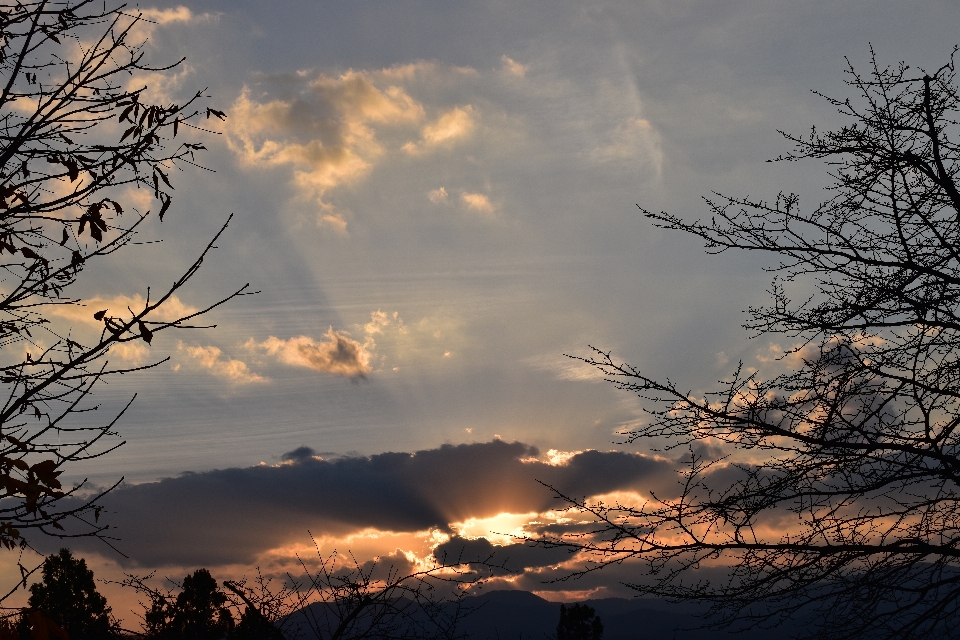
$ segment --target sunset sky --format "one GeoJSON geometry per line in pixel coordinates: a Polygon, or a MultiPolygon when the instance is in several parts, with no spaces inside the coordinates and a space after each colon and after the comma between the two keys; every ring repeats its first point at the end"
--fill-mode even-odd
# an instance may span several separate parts
{"type": "MultiPolygon", "coordinates": [[[[588,355],[590,345],[696,392],[707,389],[740,361],[763,370],[772,346],[740,329],[744,308],[764,302],[769,278],[760,255],[707,256],[695,239],[653,228],[636,206],[695,219],[708,211],[701,198],[715,192],[766,199],[797,191],[802,206],[815,207],[828,180],[823,165],[764,162],[790,149],[777,129],[798,134],[844,122],[814,91],[845,98],[845,59],[866,72],[872,43],[880,62],[934,70],[950,58],[960,14],[956,2],[611,0],[602,2],[373,0],[354,2],[214,0],[140,5],[149,59],[159,62],[187,58],[177,73],[139,79],[157,100],[175,101],[204,87],[228,117],[203,138],[205,171],[185,165],[175,176],[175,201],[163,224],[151,223],[139,244],[83,278],[76,291],[90,306],[60,313],[79,332],[98,330],[92,311],[125,305],[174,281],[233,212],[234,218],[210,259],[170,312],[203,306],[249,282],[258,295],[240,298],[210,315],[217,329],[163,333],[152,344],[115,353],[124,363],[170,362],[99,387],[100,417],[139,396],[117,427],[126,445],[70,475],[100,485],[126,480],[104,503],[125,559],[93,540],[73,545],[102,578],[155,569],[174,578],[202,565],[225,578],[261,569],[279,576],[318,540],[325,553],[335,549],[413,566],[454,535],[503,545],[558,520],[561,505],[537,480],[578,496],[616,496],[628,501],[676,490],[673,453],[658,457],[617,434],[646,419],[641,404],[565,354],[588,355]]],[[[621,566],[574,583],[549,583],[581,560],[515,548],[515,569],[494,588],[523,588],[548,597],[627,595],[619,581],[639,579],[636,568],[621,566]]],[[[131,207],[150,208],[152,197],[143,191],[125,194],[131,207]]],[[[0,573],[13,586],[16,557],[4,556],[0,573]]]]}

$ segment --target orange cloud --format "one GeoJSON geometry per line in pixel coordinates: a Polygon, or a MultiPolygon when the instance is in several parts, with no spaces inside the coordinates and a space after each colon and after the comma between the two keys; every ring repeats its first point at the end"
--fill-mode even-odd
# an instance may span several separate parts
{"type": "Polygon", "coordinates": [[[420,143],[409,142],[403,146],[403,150],[414,155],[432,148],[451,145],[457,141],[469,137],[475,127],[474,108],[469,105],[464,107],[456,107],[440,116],[435,122],[425,125],[422,130],[420,143]]]}
{"type": "Polygon", "coordinates": [[[181,342],[178,348],[199,363],[202,367],[207,369],[214,375],[241,384],[264,382],[265,378],[250,371],[247,364],[240,360],[228,358],[221,358],[222,352],[217,346],[185,346],[181,342]]]}
{"type": "Polygon", "coordinates": [[[324,336],[326,340],[318,341],[304,335],[284,340],[271,336],[266,341],[258,343],[250,339],[245,346],[252,350],[262,350],[285,364],[304,367],[320,372],[352,377],[365,377],[371,370],[371,354],[367,347],[372,347],[372,342],[362,344],[350,338],[346,332],[337,332],[331,326],[324,336]]]}
{"type": "Polygon", "coordinates": [[[481,213],[493,213],[495,208],[486,195],[478,193],[471,193],[465,192],[461,195],[461,199],[468,208],[481,213]]]}

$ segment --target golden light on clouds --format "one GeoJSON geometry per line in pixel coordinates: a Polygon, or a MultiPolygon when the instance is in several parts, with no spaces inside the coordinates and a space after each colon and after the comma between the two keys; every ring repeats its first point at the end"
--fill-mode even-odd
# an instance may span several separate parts
{"type": "Polygon", "coordinates": [[[427,195],[428,198],[431,203],[438,204],[448,201],[448,194],[446,189],[442,186],[438,188],[430,191],[427,195]]]}
{"type": "Polygon", "coordinates": [[[471,518],[462,522],[451,523],[450,527],[457,535],[467,538],[484,538],[495,544],[505,545],[516,543],[518,538],[525,537],[526,526],[537,519],[539,514],[535,512],[520,514],[508,513],[504,512],[491,517],[481,518],[471,518]]]}
{"type": "Polygon", "coordinates": [[[324,335],[325,340],[316,340],[307,336],[299,336],[284,340],[271,336],[267,340],[258,343],[251,338],[244,345],[247,350],[264,352],[285,364],[308,368],[319,372],[351,377],[362,377],[371,372],[371,354],[367,347],[372,348],[372,341],[363,344],[351,338],[346,332],[335,331],[331,326],[324,335]]]}
{"type": "Polygon", "coordinates": [[[231,108],[226,137],[230,149],[249,167],[288,166],[293,169],[293,181],[305,196],[321,199],[327,191],[339,185],[353,182],[365,176],[384,149],[377,135],[377,128],[418,123],[424,116],[424,108],[399,86],[391,85],[381,89],[375,85],[375,73],[350,71],[337,77],[321,75],[305,83],[298,97],[260,101],[248,86],[244,88],[231,108]]]}
{"type": "Polygon", "coordinates": [[[247,384],[267,381],[265,378],[251,371],[246,363],[240,360],[222,356],[222,350],[215,346],[185,345],[181,342],[178,346],[179,350],[194,360],[202,367],[208,370],[212,374],[238,384],[247,384]]]}
{"type": "MultiPolygon", "coordinates": [[[[85,300],[77,304],[65,304],[51,306],[49,313],[60,317],[94,327],[103,327],[103,322],[94,318],[94,313],[104,309],[108,310],[108,315],[119,316],[129,316],[130,311],[138,312],[144,309],[146,302],[145,298],[139,294],[131,296],[122,295],[110,297],[97,296],[85,300]]],[[[198,312],[198,308],[184,303],[174,294],[160,307],[150,315],[150,319],[163,322],[170,322],[198,312]]]]}
{"type": "Polygon", "coordinates": [[[425,125],[421,132],[421,139],[419,143],[409,142],[403,146],[403,150],[413,154],[421,153],[440,146],[449,146],[462,139],[469,138],[475,127],[475,110],[470,104],[463,107],[456,107],[440,116],[435,122],[425,125]]]}
{"type": "Polygon", "coordinates": [[[486,195],[479,193],[474,193],[464,192],[461,196],[463,203],[471,210],[483,213],[489,214],[494,212],[495,208],[486,195]]]}

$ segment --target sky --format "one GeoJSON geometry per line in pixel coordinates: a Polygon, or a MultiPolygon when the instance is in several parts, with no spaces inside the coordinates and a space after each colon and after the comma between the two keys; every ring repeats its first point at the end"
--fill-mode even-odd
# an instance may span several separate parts
{"type": "MultiPolygon", "coordinates": [[[[152,571],[176,578],[201,565],[224,577],[248,574],[256,567],[279,577],[303,555],[346,551],[412,568],[458,543],[480,552],[494,544],[515,569],[493,580],[497,588],[524,588],[553,599],[630,594],[621,582],[640,580],[638,567],[620,566],[575,582],[550,582],[581,565],[583,559],[529,550],[516,538],[562,521],[561,503],[541,482],[576,496],[630,500],[676,491],[676,455],[625,442],[623,432],[647,419],[641,400],[619,391],[577,360],[595,346],[650,373],[703,392],[741,361],[761,369],[775,343],[747,339],[742,310],[766,301],[767,264],[760,255],[706,255],[697,240],[653,227],[638,207],[697,219],[712,193],[773,199],[781,192],[798,192],[801,206],[815,207],[830,180],[822,164],[765,162],[791,149],[778,133],[839,126],[843,121],[817,92],[846,98],[846,65],[867,71],[872,45],[880,62],[934,70],[950,58],[960,7],[954,2],[613,0],[605,2],[463,0],[260,2],[233,0],[143,4],[145,49],[151,61],[187,60],[173,73],[136,78],[157,100],[175,100],[202,88],[228,117],[203,138],[202,169],[186,166],[172,176],[177,196],[163,223],[148,224],[143,243],[86,273],[76,290],[89,307],[60,315],[80,332],[96,330],[88,310],[125,305],[177,278],[232,213],[234,217],[215,251],[169,312],[202,307],[248,283],[258,294],[239,298],[209,315],[216,328],[163,334],[152,344],[115,353],[125,363],[169,362],[100,387],[101,412],[116,412],[136,393],[136,401],[117,426],[123,447],[70,473],[100,487],[125,480],[104,502],[122,556],[94,540],[73,544],[102,578],[152,571]]],[[[124,193],[131,206],[150,207],[150,193],[124,193]]],[[[12,583],[17,558],[6,555],[0,571],[12,583]]]]}

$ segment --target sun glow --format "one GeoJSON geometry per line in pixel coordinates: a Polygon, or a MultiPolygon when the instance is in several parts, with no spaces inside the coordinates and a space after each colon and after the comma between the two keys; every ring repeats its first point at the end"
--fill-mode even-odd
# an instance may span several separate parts
{"type": "Polygon", "coordinates": [[[495,544],[510,544],[527,535],[526,526],[538,519],[538,514],[534,512],[522,514],[505,513],[486,518],[471,518],[459,523],[451,523],[450,526],[459,536],[467,538],[484,538],[495,544]]]}

